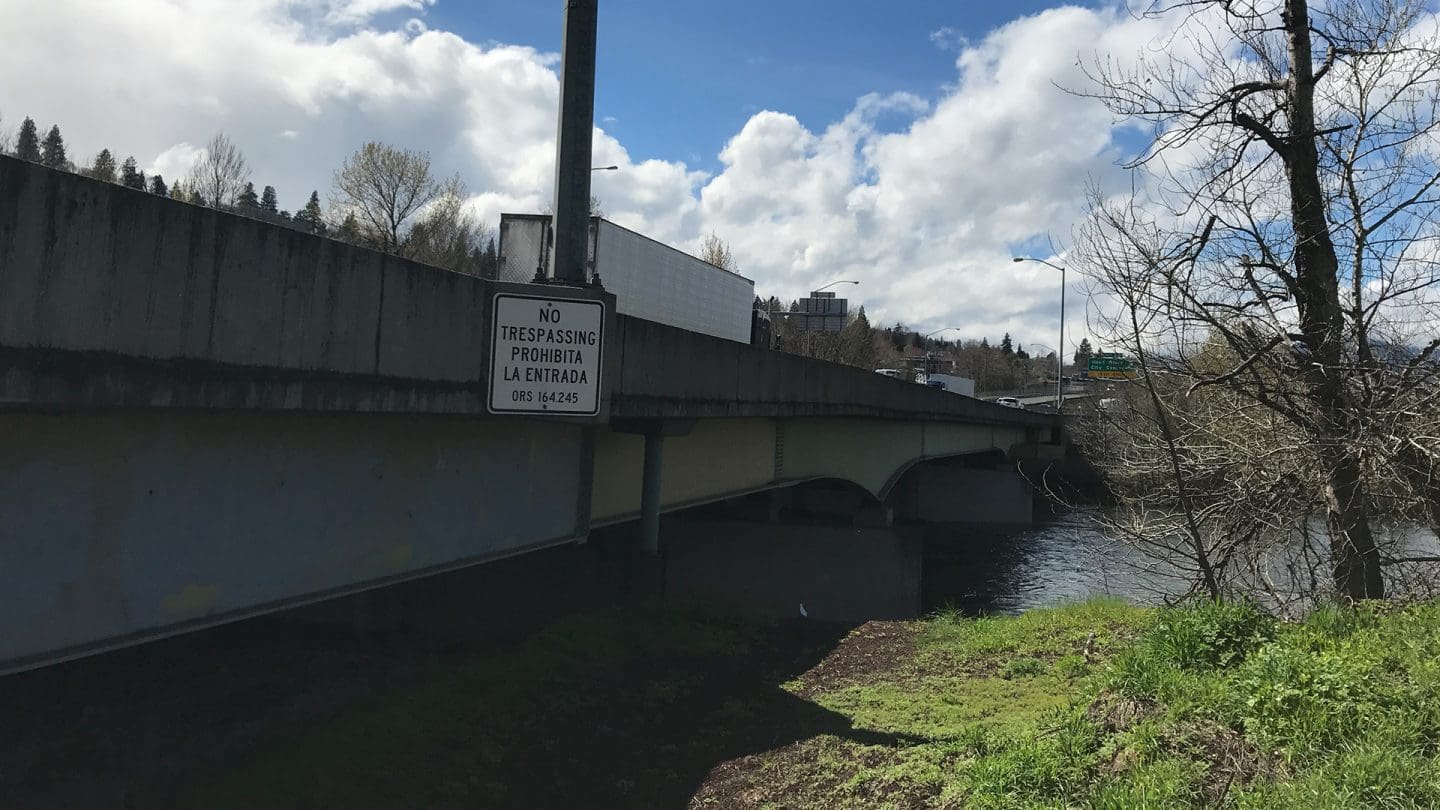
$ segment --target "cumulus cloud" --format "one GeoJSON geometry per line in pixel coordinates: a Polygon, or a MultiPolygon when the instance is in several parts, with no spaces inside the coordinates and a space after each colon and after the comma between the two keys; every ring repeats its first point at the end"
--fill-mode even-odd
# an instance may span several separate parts
{"type": "MultiPolygon", "coordinates": [[[[1157,24],[1104,10],[1060,8],[1014,21],[971,43],[945,36],[956,52],[956,79],[935,99],[903,94],[863,96],[843,118],[813,131],[782,109],[757,111],[726,143],[713,176],[669,155],[635,155],[603,128],[595,130],[595,161],[621,170],[596,174],[595,191],[612,220],[691,250],[711,231],[726,239],[759,293],[793,297],[837,277],[862,281],[851,295],[879,322],[903,321],[924,330],[957,325],[965,337],[1011,333],[1026,341],[1053,333],[1059,282],[1046,267],[1010,264],[1012,251],[1066,236],[1083,207],[1085,184],[1113,176],[1118,149],[1112,120],[1097,104],[1061,92],[1056,85],[1080,85],[1076,55],[1135,52],[1158,35],[1157,24]]],[[[181,176],[209,134],[221,129],[245,150],[256,184],[274,184],[284,207],[295,208],[316,188],[324,197],[339,161],[368,139],[430,151],[439,174],[459,173],[474,194],[471,206],[492,223],[501,211],[538,211],[548,205],[553,174],[558,57],[521,44],[474,43],[416,20],[434,0],[133,0],[122,4],[64,0],[10,0],[10,16],[27,22],[0,35],[0,108],[9,122],[31,114],[40,123],[60,122],[77,162],[106,146],[172,178],[181,176]]]]}

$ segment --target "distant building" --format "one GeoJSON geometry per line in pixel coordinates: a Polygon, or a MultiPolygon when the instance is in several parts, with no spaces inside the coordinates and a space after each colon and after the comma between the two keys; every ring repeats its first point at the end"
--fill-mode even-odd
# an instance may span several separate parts
{"type": "Polygon", "coordinates": [[[835,292],[811,292],[809,297],[798,300],[801,314],[794,317],[801,329],[805,331],[838,332],[842,330],[845,324],[849,300],[836,297],[835,292]]]}

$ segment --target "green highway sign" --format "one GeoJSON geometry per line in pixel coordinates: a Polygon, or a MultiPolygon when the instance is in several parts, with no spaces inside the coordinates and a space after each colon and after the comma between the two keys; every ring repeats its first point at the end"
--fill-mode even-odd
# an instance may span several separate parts
{"type": "Polygon", "coordinates": [[[1088,376],[1092,378],[1112,378],[1131,379],[1136,375],[1129,360],[1117,353],[1100,353],[1091,356],[1088,360],[1088,376]]]}

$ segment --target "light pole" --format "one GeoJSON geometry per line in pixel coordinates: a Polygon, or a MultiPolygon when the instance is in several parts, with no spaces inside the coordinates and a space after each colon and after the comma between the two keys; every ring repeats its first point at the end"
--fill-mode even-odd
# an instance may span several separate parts
{"type": "Polygon", "coordinates": [[[609,165],[611,166],[596,167],[592,167],[590,171],[614,171],[619,169],[618,165],[609,165]]]}
{"type": "Polygon", "coordinates": [[[846,280],[837,280],[828,283],[812,291],[812,293],[822,291],[838,284],[846,284],[859,285],[860,281],[846,280]]]}
{"type": "Polygon", "coordinates": [[[1056,400],[1055,405],[1057,414],[1061,411],[1063,404],[1063,356],[1064,334],[1065,292],[1065,268],[1045,260],[1028,257],[1013,257],[1012,262],[1019,262],[1030,261],[1040,263],[1060,271],[1061,275],[1060,322],[1060,335],[1057,356],[1056,400]]]}

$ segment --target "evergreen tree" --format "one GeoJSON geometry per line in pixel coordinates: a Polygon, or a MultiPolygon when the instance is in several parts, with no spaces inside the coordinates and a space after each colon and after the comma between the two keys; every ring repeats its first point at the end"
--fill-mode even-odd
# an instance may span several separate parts
{"type": "Polygon", "coordinates": [[[353,211],[348,213],[338,229],[336,236],[342,240],[354,244],[358,244],[360,239],[360,227],[357,219],[353,211]]]}
{"type": "Polygon", "coordinates": [[[1088,369],[1089,360],[1093,353],[1092,346],[1087,338],[1082,338],[1074,354],[1074,366],[1079,370],[1084,370],[1088,369]]]}
{"type": "Polygon", "coordinates": [[[189,200],[189,193],[186,189],[183,180],[177,180],[170,186],[170,198],[174,200],[185,202],[189,200]]]}
{"type": "Polygon", "coordinates": [[[168,190],[162,176],[158,174],[151,178],[149,189],[151,193],[161,196],[167,196],[168,190]]]}
{"type": "Polygon", "coordinates": [[[276,192],[273,186],[268,185],[264,187],[259,204],[261,209],[267,213],[273,214],[277,213],[278,203],[276,192]]]}
{"type": "Polygon", "coordinates": [[[136,160],[133,156],[128,156],[122,164],[120,175],[120,180],[121,184],[127,187],[140,190],[145,190],[145,180],[143,172],[139,171],[136,160]]]}
{"type": "Polygon", "coordinates": [[[246,182],[243,189],[236,198],[236,207],[243,212],[249,213],[253,213],[259,210],[259,204],[257,195],[252,182],[246,182]]]}
{"type": "Polygon", "coordinates": [[[36,125],[31,117],[26,117],[22,123],[18,135],[16,146],[15,156],[20,159],[32,162],[41,162],[41,154],[36,125]]]}
{"type": "Polygon", "coordinates": [[[296,212],[293,219],[297,226],[314,233],[321,234],[325,233],[325,225],[317,191],[312,191],[308,202],[302,209],[296,212]]]}
{"type": "Polygon", "coordinates": [[[69,164],[66,155],[63,139],[57,124],[52,126],[41,144],[41,153],[40,162],[49,168],[65,170],[69,164]]]}
{"type": "Polygon", "coordinates": [[[497,243],[495,238],[491,236],[486,246],[484,256],[484,265],[485,270],[482,274],[484,277],[493,279],[498,277],[498,269],[499,261],[497,243]]]}
{"type": "Polygon", "coordinates": [[[982,337],[980,344],[980,348],[985,350],[989,350],[991,348],[988,342],[988,338],[982,337]]]}
{"type": "Polygon", "coordinates": [[[86,174],[92,178],[106,182],[116,182],[116,164],[112,154],[109,149],[102,149],[96,156],[86,174]]]}
{"type": "Polygon", "coordinates": [[[1000,348],[1001,354],[1008,356],[1013,355],[1014,351],[1012,341],[1010,334],[1007,331],[1003,336],[1000,348]]]}

